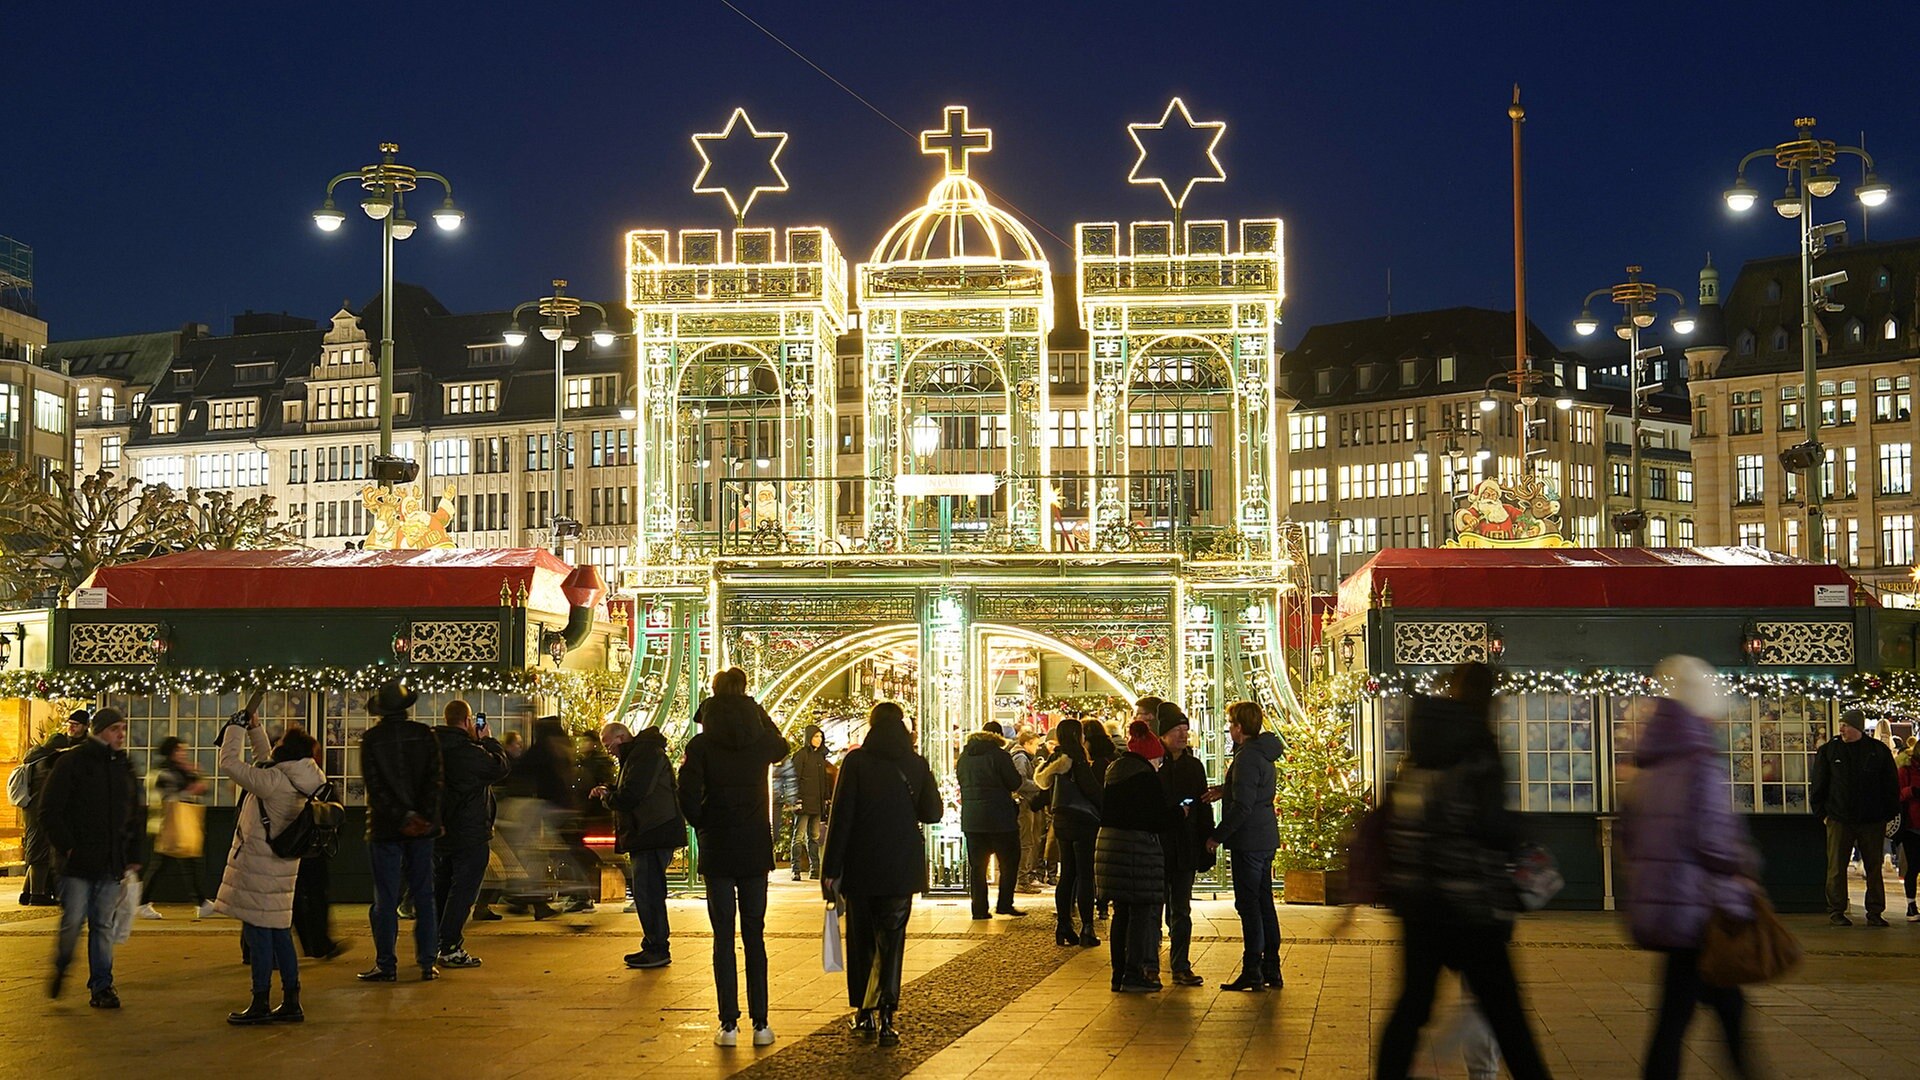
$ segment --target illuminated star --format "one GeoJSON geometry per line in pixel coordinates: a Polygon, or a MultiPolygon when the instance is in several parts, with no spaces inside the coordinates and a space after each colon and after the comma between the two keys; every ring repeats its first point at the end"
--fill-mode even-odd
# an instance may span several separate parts
{"type": "Polygon", "coordinates": [[[1181,98],[1173,97],[1158,122],[1128,124],[1127,129],[1140,154],[1128,177],[1129,182],[1137,184],[1157,184],[1175,209],[1180,210],[1196,183],[1225,181],[1225,170],[1214,152],[1225,133],[1225,122],[1195,122],[1181,98]],[[1191,161],[1194,171],[1185,175],[1168,175],[1172,170],[1156,166],[1149,171],[1148,159],[1156,150],[1162,162],[1196,153],[1202,160],[1191,161]],[[1176,185],[1182,188],[1176,196],[1173,189],[1176,185]],[[1172,124],[1177,112],[1180,122],[1172,124]],[[1149,150],[1148,139],[1156,145],[1149,150]]]}
{"type": "Polygon", "coordinates": [[[757,129],[743,108],[735,108],[722,131],[692,135],[693,144],[702,161],[702,168],[694,183],[694,193],[723,195],[737,221],[742,221],[758,195],[763,192],[786,192],[789,184],[776,162],[789,137],[785,132],[762,132],[757,129]],[[714,173],[731,174],[736,167],[749,177],[757,171],[760,182],[748,186],[743,200],[737,196],[738,184],[720,182],[714,173]]]}

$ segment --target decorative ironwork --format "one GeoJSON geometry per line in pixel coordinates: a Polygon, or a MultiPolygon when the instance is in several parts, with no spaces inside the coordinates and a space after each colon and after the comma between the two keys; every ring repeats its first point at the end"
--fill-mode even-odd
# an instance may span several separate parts
{"type": "Polygon", "coordinates": [[[788,631],[824,624],[861,626],[914,621],[918,615],[915,598],[909,593],[880,593],[856,595],[823,595],[767,597],[730,597],[723,601],[722,617],[728,625],[747,627],[773,627],[788,631]]]}
{"type": "Polygon", "coordinates": [[[1432,665],[1453,664],[1473,661],[1486,662],[1490,655],[1490,632],[1488,624],[1481,622],[1442,621],[1395,622],[1393,629],[1394,656],[1396,664],[1432,665]]]}
{"type": "Polygon", "coordinates": [[[160,623],[106,622],[72,623],[69,628],[68,661],[69,666],[123,666],[152,664],[155,657],[154,643],[161,630],[160,623]]]}
{"type": "Polygon", "coordinates": [[[424,620],[410,622],[410,659],[419,664],[479,663],[500,663],[502,641],[499,623],[490,621],[424,620]]]}
{"type": "Polygon", "coordinates": [[[1755,635],[1760,644],[1754,663],[1760,666],[1798,666],[1802,665],[1845,666],[1854,664],[1856,655],[1854,625],[1848,622],[1763,621],[1755,623],[1755,635]]]}

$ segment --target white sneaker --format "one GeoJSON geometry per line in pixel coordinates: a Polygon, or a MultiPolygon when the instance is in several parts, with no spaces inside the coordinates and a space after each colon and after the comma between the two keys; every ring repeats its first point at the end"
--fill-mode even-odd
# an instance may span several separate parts
{"type": "Polygon", "coordinates": [[[218,914],[212,901],[204,901],[196,908],[196,917],[201,919],[214,917],[218,914]]]}
{"type": "Polygon", "coordinates": [[[733,1047],[737,1045],[737,1027],[733,1025],[722,1025],[716,1034],[714,1040],[715,1045],[722,1047],[733,1047]]]}
{"type": "Polygon", "coordinates": [[[755,1047],[771,1045],[775,1040],[776,1036],[769,1026],[755,1026],[753,1033],[752,1042],[755,1047]]]}
{"type": "Polygon", "coordinates": [[[165,918],[161,913],[157,911],[151,903],[144,903],[137,908],[135,913],[138,918],[152,920],[159,920],[165,918]]]}

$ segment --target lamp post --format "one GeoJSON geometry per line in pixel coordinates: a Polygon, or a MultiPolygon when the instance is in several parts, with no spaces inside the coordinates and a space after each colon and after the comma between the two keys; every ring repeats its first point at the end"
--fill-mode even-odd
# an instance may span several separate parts
{"type": "Polygon", "coordinates": [[[542,318],[536,331],[554,345],[554,367],[555,407],[550,488],[550,527],[554,554],[561,554],[564,540],[578,536],[581,530],[577,520],[562,514],[563,471],[565,466],[565,353],[577,347],[580,340],[572,331],[571,321],[589,309],[599,314],[600,326],[591,335],[596,346],[607,347],[617,337],[604,307],[592,301],[566,295],[567,279],[552,279],[553,295],[519,304],[511,313],[502,337],[508,348],[517,348],[526,341],[527,331],[520,326],[521,316],[535,310],[542,318]]]}
{"type": "Polygon", "coordinates": [[[1670,321],[1677,334],[1690,334],[1696,323],[1681,292],[1639,280],[1642,266],[1626,266],[1627,281],[1588,293],[1573,328],[1584,337],[1595,333],[1600,325],[1590,309],[1596,297],[1607,296],[1622,308],[1623,320],[1615,329],[1617,335],[1629,343],[1629,364],[1630,470],[1627,489],[1632,501],[1631,510],[1613,515],[1611,523],[1615,532],[1637,535],[1644,529],[1647,517],[1643,507],[1643,485],[1641,481],[1641,417],[1643,396],[1661,388],[1659,380],[1643,387],[1641,377],[1642,363],[1663,354],[1660,345],[1643,351],[1640,346],[1640,332],[1658,321],[1654,306],[1661,295],[1672,297],[1680,305],[1670,321]]]}
{"type": "MultiPolygon", "coordinates": [[[[1479,410],[1490,415],[1500,406],[1495,394],[1495,384],[1505,384],[1515,396],[1517,466],[1520,474],[1514,478],[1516,482],[1529,473],[1531,456],[1547,452],[1545,448],[1529,451],[1528,442],[1532,426],[1546,420],[1534,421],[1531,415],[1533,407],[1538,403],[1540,390],[1544,384],[1556,390],[1554,404],[1562,412],[1571,410],[1574,403],[1560,377],[1552,372],[1532,369],[1524,356],[1517,358],[1514,370],[1495,372],[1484,384],[1479,410]]],[[[1483,434],[1482,449],[1486,450],[1490,444],[1483,434]]]]}
{"type": "MultiPolygon", "coordinates": [[[[1441,463],[1442,476],[1448,479],[1447,485],[1432,484],[1439,527],[1444,530],[1452,518],[1442,498],[1443,490],[1451,492],[1451,477],[1471,472],[1463,465],[1456,470],[1453,463],[1457,460],[1464,462],[1468,455],[1464,447],[1467,440],[1478,437],[1479,443],[1472,453],[1474,459],[1484,463],[1492,457],[1491,447],[1482,430],[1464,416],[1456,419],[1450,411],[1447,423],[1426,431],[1424,438],[1437,442],[1441,463]]],[[[1422,478],[1426,478],[1432,454],[1423,445],[1416,448],[1412,455],[1412,462],[1422,478]]]]}
{"type": "Polygon", "coordinates": [[[1817,563],[1826,559],[1823,499],[1823,450],[1821,446],[1814,314],[1816,306],[1826,307],[1824,288],[1845,281],[1844,271],[1817,279],[1813,276],[1813,260],[1824,251],[1826,237],[1845,234],[1844,224],[1812,225],[1813,200],[1834,194],[1841,182],[1829,169],[1842,153],[1860,158],[1865,167],[1864,179],[1853,192],[1864,207],[1873,208],[1884,204],[1891,189],[1877,179],[1872,158],[1864,149],[1814,137],[1814,117],[1795,119],[1795,139],[1748,153],[1740,160],[1734,185],[1722,194],[1728,207],[1736,213],[1748,211],[1758,201],[1759,192],[1745,181],[1745,167],[1759,159],[1771,156],[1775,165],[1787,173],[1787,188],[1772,206],[1783,217],[1797,220],[1799,226],[1802,318],[1803,408],[1808,414],[1808,440],[1781,453],[1782,467],[1807,473],[1806,506],[1809,558],[1817,563]]]}
{"type": "Polygon", "coordinates": [[[394,243],[412,236],[418,223],[406,216],[404,201],[406,193],[417,189],[420,178],[435,180],[444,190],[443,204],[430,215],[442,231],[457,231],[464,219],[464,212],[455,205],[450,182],[444,175],[396,163],[397,145],[389,142],[380,144],[382,161],[340,174],[328,182],[323,206],[312,214],[316,225],[324,232],[337,232],[347,215],[334,204],[335,188],[349,180],[357,180],[364,193],[360,204],[366,215],[382,224],[382,318],[379,366],[379,446],[373,469],[374,479],[384,484],[410,481],[418,469],[395,468],[392,456],[394,341],[393,311],[394,243]]]}

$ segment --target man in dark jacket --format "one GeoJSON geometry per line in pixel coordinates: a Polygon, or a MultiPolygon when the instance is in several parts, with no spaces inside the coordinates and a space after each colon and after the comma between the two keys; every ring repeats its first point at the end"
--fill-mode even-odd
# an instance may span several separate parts
{"type": "Polygon", "coordinates": [[[424,900],[434,895],[434,844],[442,828],[444,777],[441,747],[431,728],[409,718],[418,694],[390,680],[368,699],[367,710],[378,719],[361,737],[361,766],[366,788],[368,847],[375,893],[369,921],[376,950],[376,966],[357,977],[365,982],[393,982],[397,980],[398,905],[403,884],[415,901],[415,955],[424,981],[439,977],[437,910],[424,900]]]}
{"type": "Polygon", "coordinates": [[[801,850],[806,851],[808,869],[814,879],[820,878],[820,853],[823,840],[823,822],[828,802],[832,796],[828,754],[822,729],[810,724],[805,731],[802,747],[793,753],[791,763],[794,773],[796,803],[793,840],[790,852],[793,880],[801,880],[801,850]]]}
{"type": "Polygon", "coordinates": [[[1866,919],[1869,926],[1884,926],[1885,893],[1882,874],[1886,822],[1900,815],[1898,773],[1890,751],[1879,740],[1865,737],[1866,715],[1861,709],[1849,708],[1840,715],[1839,734],[1821,747],[1815,757],[1810,794],[1812,812],[1825,822],[1827,860],[1826,897],[1830,920],[1835,925],[1851,925],[1846,868],[1857,849],[1866,875],[1866,919]]]}
{"type": "Polygon", "coordinates": [[[1210,852],[1224,845],[1232,853],[1231,872],[1235,906],[1243,929],[1243,967],[1239,977],[1221,987],[1228,990],[1253,991],[1282,985],[1279,958],[1279,930],[1272,892],[1272,863],[1278,847],[1278,829],[1274,806],[1277,779],[1275,765],[1283,750],[1279,737],[1265,730],[1264,714],[1256,703],[1242,700],[1228,708],[1229,734],[1234,746],[1223,788],[1210,789],[1208,797],[1224,799],[1219,823],[1206,843],[1210,852]]]}
{"type": "Polygon", "coordinates": [[[775,1037],[767,1024],[769,1003],[764,930],[768,875],[775,866],[769,804],[769,767],[788,756],[788,744],[763,708],[746,693],[746,675],[740,668],[729,668],[714,675],[712,695],[698,708],[695,719],[702,730],[689,741],[679,776],[679,800],[685,818],[698,832],[698,871],[705,880],[708,912],[713,932],[712,952],[720,1025],[715,1044],[727,1047],[737,1045],[739,1009],[734,949],[736,911],[744,950],[749,1011],[755,1046],[770,1045],[775,1037]]]}
{"type": "Polygon", "coordinates": [[[60,903],[52,847],[39,823],[40,798],[58,755],[87,740],[90,723],[89,713],[82,708],[70,714],[62,731],[54,733],[27,753],[20,767],[28,770],[29,798],[26,806],[22,808],[23,830],[23,860],[26,869],[20,901],[22,905],[54,905],[60,903]]]}
{"type": "Polygon", "coordinates": [[[114,708],[102,708],[90,716],[91,736],[57,758],[40,797],[41,821],[59,869],[62,911],[49,997],[57,997],[75,950],[83,921],[87,925],[90,1005],[100,1008],[119,1008],[112,967],[114,943],[109,924],[121,899],[123,875],[139,868],[145,819],[139,782],[123,747],[127,732],[126,719],[114,708]]]}
{"type": "Polygon", "coordinates": [[[487,868],[495,814],[493,787],[507,777],[510,766],[505,751],[495,739],[476,730],[473,711],[466,701],[454,698],[444,709],[444,724],[433,729],[443,763],[442,834],[434,844],[434,905],[438,927],[437,963],[450,968],[476,968],[482,961],[464,951],[463,930],[480,890],[487,868]]]}
{"type": "Polygon", "coordinates": [[[1211,806],[1204,801],[1208,787],[1206,769],[1189,747],[1190,720],[1176,704],[1162,701],[1156,708],[1156,723],[1166,756],[1157,776],[1170,805],[1187,808],[1187,814],[1161,836],[1165,853],[1166,919],[1169,935],[1169,957],[1172,983],[1183,986],[1199,986],[1203,980],[1192,970],[1190,956],[1192,928],[1191,905],[1194,879],[1203,862],[1211,866],[1203,842],[1212,825],[1211,806]]]}
{"type": "Polygon", "coordinates": [[[960,794],[961,822],[968,857],[972,915],[975,920],[991,919],[987,903],[988,859],[998,860],[1000,878],[995,912],[1016,918],[1025,914],[1013,906],[1020,859],[1019,804],[1015,798],[1023,783],[996,722],[989,721],[985,729],[967,736],[956,769],[960,794]]]}
{"type": "Polygon", "coordinates": [[[613,813],[617,853],[629,855],[628,878],[642,932],[642,949],[623,958],[629,968],[654,969],[671,964],[666,874],[675,851],[686,844],[686,823],[680,809],[672,767],[666,756],[668,741],[658,727],[648,727],[635,736],[623,723],[606,723],[600,734],[602,744],[619,765],[614,785],[597,787],[588,793],[613,813]]]}

